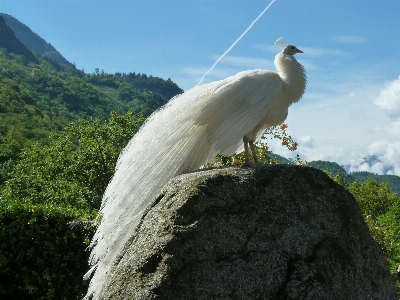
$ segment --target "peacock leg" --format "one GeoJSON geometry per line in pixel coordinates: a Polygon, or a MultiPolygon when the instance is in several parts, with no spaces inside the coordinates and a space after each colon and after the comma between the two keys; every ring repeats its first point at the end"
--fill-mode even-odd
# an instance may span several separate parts
{"type": "Polygon", "coordinates": [[[255,164],[258,164],[259,163],[258,160],[254,144],[254,141],[253,140],[249,140],[250,149],[251,149],[253,157],[255,164]]]}
{"type": "Polygon", "coordinates": [[[250,166],[249,149],[248,150],[249,142],[249,138],[248,140],[247,136],[243,136],[244,149],[245,161],[244,166],[248,167],[250,166]]]}

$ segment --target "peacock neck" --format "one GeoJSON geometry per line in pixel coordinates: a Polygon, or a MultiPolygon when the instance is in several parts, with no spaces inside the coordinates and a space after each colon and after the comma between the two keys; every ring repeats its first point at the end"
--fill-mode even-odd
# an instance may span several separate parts
{"type": "Polygon", "coordinates": [[[294,56],[280,53],[275,57],[275,64],[279,75],[284,83],[284,91],[286,95],[284,98],[289,105],[297,101],[301,98],[305,91],[307,81],[304,67],[296,60],[294,56]]]}

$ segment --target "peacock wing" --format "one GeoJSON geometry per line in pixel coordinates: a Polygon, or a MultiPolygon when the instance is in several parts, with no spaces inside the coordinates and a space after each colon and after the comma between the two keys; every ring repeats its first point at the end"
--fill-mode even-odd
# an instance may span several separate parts
{"type": "Polygon", "coordinates": [[[268,114],[269,108],[268,104],[278,97],[282,86],[282,81],[278,74],[269,71],[259,70],[252,70],[239,73],[229,78],[216,87],[203,102],[197,114],[196,122],[200,125],[206,127],[206,131],[208,144],[213,146],[218,153],[229,154],[233,154],[237,149],[241,143],[242,137],[252,131],[268,114]]]}

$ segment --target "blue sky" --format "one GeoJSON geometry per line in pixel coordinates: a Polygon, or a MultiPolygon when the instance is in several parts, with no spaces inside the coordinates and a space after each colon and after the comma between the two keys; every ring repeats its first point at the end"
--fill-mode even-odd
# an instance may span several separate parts
{"type": "MultiPolygon", "coordinates": [[[[300,146],[297,152],[303,159],[309,161],[321,159],[337,162],[352,171],[362,170],[400,175],[400,0],[314,0],[276,0],[264,15],[204,80],[204,82],[222,79],[243,70],[254,69],[275,70],[273,59],[280,49],[273,49],[276,38],[284,37],[284,41],[295,45],[305,52],[296,57],[307,69],[308,87],[302,100],[290,108],[288,120],[289,131],[300,146]],[[378,160],[367,165],[362,158],[369,155],[376,155],[378,160]]],[[[234,0],[224,1],[213,0],[111,1],[40,1],[0,0],[0,11],[12,15],[50,43],[78,68],[90,73],[99,68],[107,73],[122,72],[138,72],[170,79],[186,90],[196,85],[200,78],[243,32],[271,1],[234,0]]],[[[286,156],[294,156],[273,141],[269,144],[273,151],[286,156]]]]}

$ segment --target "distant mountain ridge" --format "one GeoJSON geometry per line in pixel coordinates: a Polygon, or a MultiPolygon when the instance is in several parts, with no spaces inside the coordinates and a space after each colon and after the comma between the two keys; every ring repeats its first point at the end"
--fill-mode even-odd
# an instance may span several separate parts
{"type": "MultiPolygon", "coordinates": [[[[385,182],[389,183],[391,187],[391,191],[395,193],[400,196],[400,176],[392,175],[380,175],[373,173],[365,171],[359,172],[346,172],[346,168],[341,166],[335,162],[323,161],[319,160],[317,161],[313,161],[307,162],[307,166],[331,173],[335,175],[339,173],[342,173],[346,180],[350,183],[354,181],[363,182],[370,178],[374,179],[380,183],[385,182]]],[[[295,164],[286,158],[272,152],[268,152],[269,158],[278,160],[280,164],[295,164]]],[[[378,159],[375,157],[368,156],[364,158],[364,163],[374,162],[378,159]]],[[[387,169],[390,170],[390,168],[387,169]]]]}
{"type": "Polygon", "coordinates": [[[63,65],[73,66],[74,65],[64,58],[52,45],[48,43],[42,38],[37,34],[32,31],[29,27],[22,23],[18,20],[10,15],[4,13],[0,13],[6,23],[14,32],[17,39],[29,49],[41,55],[54,60],[63,65]]]}
{"type": "MultiPolygon", "coordinates": [[[[381,183],[386,182],[390,184],[392,192],[393,192],[400,196],[400,177],[395,175],[380,175],[365,171],[361,172],[354,172],[348,173],[338,164],[334,162],[323,161],[317,160],[319,161],[314,161],[308,162],[308,166],[316,168],[322,170],[330,172],[333,174],[338,174],[340,171],[348,181],[351,182],[355,181],[362,182],[366,181],[369,177],[381,183]]],[[[367,161],[370,157],[367,157],[363,160],[367,161]]]]}
{"type": "Polygon", "coordinates": [[[4,19],[2,15],[0,13],[0,48],[4,48],[9,52],[11,52],[17,54],[22,55],[28,60],[37,62],[37,60],[33,54],[28,50],[24,44],[20,42],[13,31],[7,24],[4,19]]]}

